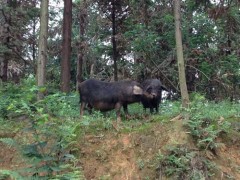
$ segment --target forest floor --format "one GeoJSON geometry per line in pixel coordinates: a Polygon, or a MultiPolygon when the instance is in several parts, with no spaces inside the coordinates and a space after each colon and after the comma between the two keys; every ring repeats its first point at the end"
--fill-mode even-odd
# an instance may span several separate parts
{"type": "MultiPolygon", "coordinates": [[[[90,132],[86,132],[77,145],[78,150],[77,155],[80,159],[79,164],[82,168],[84,175],[87,180],[135,180],[172,179],[166,177],[159,166],[160,156],[168,153],[168,148],[172,146],[184,146],[194,151],[198,151],[194,141],[187,131],[183,128],[181,119],[177,118],[163,122],[151,121],[137,124],[130,130],[123,129],[117,132],[116,130],[112,129],[90,132]]],[[[208,150],[198,152],[216,165],[215,175],[210,179],[240,179],[240,137],[236,136],[228,137],[219,137],[217,141],[221,144],[214,153],[208,150]]],[[[18,153],[17,150],[12,147],[7,146],[1,143],[0,146],[0,165],[1,169],[15,170],[25,165],[18,153]]],[[[13,137],[18,135],[9,133],[8,135],[13,137]]]]}

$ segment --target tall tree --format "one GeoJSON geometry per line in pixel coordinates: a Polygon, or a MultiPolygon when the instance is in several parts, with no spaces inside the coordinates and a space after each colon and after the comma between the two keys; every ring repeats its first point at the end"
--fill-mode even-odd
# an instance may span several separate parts
{"type": "MultiPolygon", "coordinates": [[[[19,1],[13,0],[5,1],[7,0],[2,1],[0,0],[0,57],[1,61],[0,70],[0,74],[4,82],[5,81],[12,81],[18,83],[21,77],[23,77],[26,71],[33,68],[29,68],[31,61],[31,57],[34,57],[34,52],[29,52],[29,49],[32,49],[31,43],[36,41],[36,36],[34,36],[31,30],[32,20],[37,20],[39,19],[39,8],[35,8],[37,3],[36,0],[26,1],[19,1]]],[[[36,25],[38,22],[36,21],[35,26],[36,27],[36,25]]]]}
{"type": "Polygon", "coordinates": [[[186,108],[187,108],[189,104],[189,97],[186,82],[185,68],[183,55],[182,36],[181,32],[180,13],[180,5],[181,1],[177,0],[174,0],[174,8],[175,26],[175,34],[176,42],[177,56],[178,66],[179,78],[181,94],[182,102],[182,106],[186,108]]]}
{"type": "Polygon", "coordinates": [[[111,51],[111,55],[113,62],[114,76],[114,80],[117,81],[118,79],[118,70],[119,72],[118,65],[118,61],[120,60],[119,56],[120,56],[120,38],[123,29],[121,29],[124,21],[128,15],[129,8],[128,3],[124,0],[110,0],[112,1],[104,0],[98,0],[98,5],[100,9],[100,12],[103,12],[103,18],[106,19],[105,24],[106,22],[106,26],[108,26],[108,31],[105,26],[105,32],[106,32],[110,33],[111,30],[111,42],[112,47],[111,51]]]}
{"type": "MultiPolygon", "coordinates": [[[[39,86],[43,86],[45,85],[46,77],[46,70],[47,52],[47,47],[48,29],[48,7],[49,1],[47,0],[43,0],[41,1],[40,12],[40,29],[39,42],[38,53],[37,72],[37,85],[39,86]]],[[[39,91],[38,94],[38,99],[43,99],[44,95],[44,93],[43,91],[39,91]]]]}
{"type": "Polygon", "coordinates": [[[10,50],[8,47],[9,47],[10,39],[10,29],[9,27],[11,23],[11,17],[10,15],[5,13],[3,9],[4,4],[6,6],[11,7],[12,3],[11,1],[6,2],[2,1],[4,2],[1,2],[1,12],[0,16],[1,22],[0,33],[1,41],[0,41],[3,46],[5,49],[2,54],[1,52],[0,59],[0,76],[3,82],[6,82],[8,78],[8,68],[9,58],[8,58],[10,50]]]}
{"type": "Polygon", "coordinates": [[[140,3],[141,8],[140,6],[141,10],[142,8],[141,12],[142,16],[142,23],[147,27],[148,27],[149,21],[149,16],[148,12],[149,14],[148,10],[149,6],[148,8],[150,2],[148,1],[150,0],[141,0],[140,3]]]}
{"type": "Polygon", "coordinates": [[[112,0],[111,2],[112,6],[111,13],[112,31],[112,38],[111,36],[113,51],[113,55],[112,55],[114,63],[114,81],[118,81],[118,71],[117,64],[118,54],[117,50],[116,37],[116,27],[117,29],[116,24],[116,0],[112,0]]]}
{"type": "Polygon", "coordinates": [[[83,71],[82,73],[83,68],[84,56],[85,44],[85,40],[84,38],[85,32],[87,21],[87,5],[86,0],[82,0],[84,1],[81,1],[79,9],[78,18],[80,29],[80,37],[78,45],[78,52],[77,69],[77,84],[83,81],[83,71]]]}
{"type": "Polygon", "coordinates": [[[64,5],[63,24],[63,33],[62,52],[61,71],[61,90],[64,92],[68,93],[70,90],[70,69],[71,51],[71,43],[72,17],[72,0],[64,0],[64,5]]]}

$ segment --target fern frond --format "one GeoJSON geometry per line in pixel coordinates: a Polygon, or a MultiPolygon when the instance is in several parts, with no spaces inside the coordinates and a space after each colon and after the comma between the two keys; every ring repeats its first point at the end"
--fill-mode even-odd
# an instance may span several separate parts
{"type": "Polygon", "coordinates": [[[24,180],[24,179],[18,172],[9,170],[0,170],[0,180],[3,179],[7,179],[7,178],[20,180],[24,180]]]}
{"type": "Polygon", "coordinates": [[[18,143],[16,142],[17,141],[12,138],[0,138],[0,142],[1,142],[9,146],[9,147],[13,147],[17,148],[18,147],[18,143]]]}

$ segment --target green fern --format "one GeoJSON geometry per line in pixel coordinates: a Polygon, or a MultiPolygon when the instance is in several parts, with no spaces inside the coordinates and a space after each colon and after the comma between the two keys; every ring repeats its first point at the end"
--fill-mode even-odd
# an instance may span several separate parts
{"type": "Polygon", "coordinates": [[[18,147],[18,143],[16,142],[17,141],[12,138],[0,138],[0,142],[4,143],[5,144],[10,147],[16,147],[14,148],[18,147]]]}
{"type": "Polygon", "coordinates": [[[18,172],[9,170],[0,170],[0,180],[3,180],[11,178],[12,179],[20,180],[24,180],[25,178],[22,177],[18,172]]]}

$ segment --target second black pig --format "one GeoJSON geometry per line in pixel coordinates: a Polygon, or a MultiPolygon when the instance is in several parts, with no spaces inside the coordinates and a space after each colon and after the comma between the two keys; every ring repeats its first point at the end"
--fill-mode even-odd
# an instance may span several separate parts
{"type": "Polygon", "coordinates": [[[157,79],[146,79],[142,84],[143,90],[144,92],[142,96],[141,101],[143,105],[145,111],[145,113],[147,108],[150,108],[150,112],[153,113],[155,108],[156,113],[160,112],[159,111],[159,105],[162,99],[162,90],[168,91],[166,87],[162,85],[161,81],[157,79]]]}

